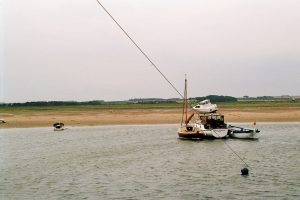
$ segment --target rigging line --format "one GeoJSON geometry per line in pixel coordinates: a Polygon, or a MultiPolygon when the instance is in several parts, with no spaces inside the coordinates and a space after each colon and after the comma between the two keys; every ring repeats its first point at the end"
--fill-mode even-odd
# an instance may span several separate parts
{"type": "Polygon", "coordinates": [[[183,99],[183,96],[178,90],[168,79],[160,70],[155,64],[149,57],[141,48],[133,39],[125,30],[116,20],[110,13],[103,5],[99,0],[96,0],[97,2],[102,8],[116,24],[123,32],[131,41],[145,57],[151,64],[163,77],[172,87],[183,99]]]}

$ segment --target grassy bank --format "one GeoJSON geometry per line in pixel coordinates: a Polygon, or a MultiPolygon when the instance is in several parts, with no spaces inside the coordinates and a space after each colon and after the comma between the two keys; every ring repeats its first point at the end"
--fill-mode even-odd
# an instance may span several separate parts
{"type": "Polygon", "coordinates": [[[174,108],[181,108],[182,106],[181,104],[173,103],[159,103],[155,104],[110,104],[90,105],[81,105],[61,106],[24,106],[4,107],[0,107],[0,112],[28,112],[37,111],[35,112],[42,111],[76,111],[93,110],[114,109],[158,109],[169,108],[167,109],[174,108]]]}
{"type": "MultiPolygon", "coordinates": [[[[182,104],[174,103],[167,103],[164,102],[160,103],[152,103],[130,104],[121,103],[117,104],[112,104],[106,103],[108,104],[90,105],[85,105],[51,106],[14,106],[12,107],[8,106],[4,106],[0,107],[0,113],[9,113],[28,112],[61,111],[81,111],[111,109],[178,109],[182,108],[182,104]]],[[[255,101],[243,102],[237,101],[239,102],[225,102],[217,103],[220,109],[225,108],[257,108],[286,107],[300,107],[300,102],[286,102],[264,101],[255,101]]]]}
{"type": "Polygon", "coordinates": [[[239,101],[235,102],[226,102],[218,103],[218,107],[222,108],[223,107],[238,107],[236,108],[243,107],[300,107],[300,102],[281,101],[280,101],[239,101]]]}

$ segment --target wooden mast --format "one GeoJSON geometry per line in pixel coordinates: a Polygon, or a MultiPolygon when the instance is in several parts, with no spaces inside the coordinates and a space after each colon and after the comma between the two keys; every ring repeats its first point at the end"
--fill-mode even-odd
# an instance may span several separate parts
{"type": "Polygon", "coordinates": [[[183,104],[182,113],[181,128],[184,121],[185,125],[187,125],[190,120],[192,116],[191,115],[188,119],[188,106],[187,91],[187,76],[185,73],[185,84],[184,91],[183,104]]]}
{"type": "Polygon", "coordinates": [[[186,125],[187,115],[187,102],[186,104],[187,98],[187,82],[186,73],[185,75],[185,83],[184,92],[183,101],[182,106],[183,104],[182,110],[182,114],[181,127],[182,127],[184,120],[186,125]],[[184,119],[185,116],[185,121],[184,119]]]}
{"type": "Polygon", "coordinates": [[[184,99],[185,103],[185,122],[187,126],[187,106],[188,108],[187,101],[187,77],[185,73],[185,84],[184,97],[185,101],[184,99]]]}

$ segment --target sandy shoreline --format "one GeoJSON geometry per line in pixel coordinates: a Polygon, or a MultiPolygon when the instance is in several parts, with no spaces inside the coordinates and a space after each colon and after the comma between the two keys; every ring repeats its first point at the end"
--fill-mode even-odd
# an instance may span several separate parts
{"type": "MultiPolygon", "coordinates": [[[[181,122],[182,110],[180,109],[101,109],[97,110],[75,111],[47,111],[12,113],[1,113],[0,119],[1,118],[8,122],[0,125],[1,128],[11,128],[34,127],[52,126],[53,123],[58,122],[63,122],[67,126],[83,126],[106,125],[138,124],[176,124],[181,122]]],[[[219,113],[225,114],[225,122],[247,122],[252,123],[253,121],[262,122],[300,122],[300,108],[296,107],[284,107],[280,108],[222,108],[219,113]]]]}

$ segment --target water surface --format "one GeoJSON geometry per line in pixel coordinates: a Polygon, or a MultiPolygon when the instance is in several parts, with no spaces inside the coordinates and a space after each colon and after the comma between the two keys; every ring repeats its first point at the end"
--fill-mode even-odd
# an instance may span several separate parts
{"type": "Polygon", "coordinates": [[[191,141],[177,139],[177,125],[114,126],[84,127],[70,127],[67,131],[55,132],[50,128],[0,129],[0,199],[7,199],[300,199],[300,123],[280,123],[278,124],[261,124],[257,127],[263,131],[259,140],[239,140],[235,139],[191,141]],[[250,176],[240,176],[240,170],[244,165],[230,150],[224,143],[224,141],[234,149],[250,166],[250,176]]]}

